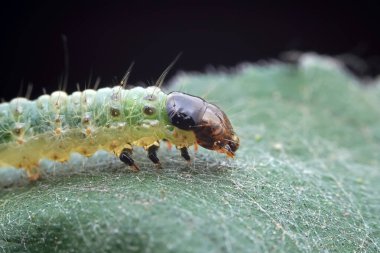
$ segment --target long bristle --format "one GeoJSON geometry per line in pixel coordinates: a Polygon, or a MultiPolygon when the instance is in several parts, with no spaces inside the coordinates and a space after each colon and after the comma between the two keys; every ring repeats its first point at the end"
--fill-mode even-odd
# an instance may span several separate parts
{"type": "Polygon", "coordinates": [[[33,85],[32,83],[28,83],[28,84],[25,96],[28,100],[29,98],[30,100],[31,96],[33,89],[33,85]]]}
{"type": "Polygon", "coordinates": [[[163,83],[166,76],[174,65],[178,60],[182,54],[182,52],[180,52],[170,64],[163,72],[158,79],[157,78],[156,84],[155,86],[159,88],[161,87],[163,83]]]}
{"type": "Polygon", "coordinates": [[[62,82],[62,87],[61,87],[63,91],[67,91],[69,72],[69,54],[68,49],[67,36],[63,34],[62,35],[62,39],[64,54],[64,70],[62,82]]]}
{"type": "Polygon", "coordinates": [[[122,79],[121,78],[120,84],[124,89],[127,84],[127,82],[129,78],[131,71],[134,65],[134,62],[132,62],[129,67],[122,79]]]}

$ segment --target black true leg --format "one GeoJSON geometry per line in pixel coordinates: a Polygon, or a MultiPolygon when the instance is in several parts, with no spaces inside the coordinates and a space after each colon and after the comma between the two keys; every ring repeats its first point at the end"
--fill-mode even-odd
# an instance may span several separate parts
{"type": "Polygon", "coordinates": [[[153,145],[151,146],[147,149],[148,153],[148,158],[155,164],[159,164],[159,160],[157,156],[157,151],[159,148],[159,146],[153,145]]]}
{"type": "Polygon", "coordinates": [[[186,161],[190,161],[190,158],[187,147],[183,147],[181,148],[180,149],[181,155],[186,161]]]}
{"type": "Polygon", "coordinates": [[[132,150],[127,148],[124,148],[121,152],[119,156],[119,159],[124,163],[129,166],[133,168],[134,171],[138,171],[139,169],[139,168],[134,162],[134,161],[131,156],[132,154],[132,150]]]}

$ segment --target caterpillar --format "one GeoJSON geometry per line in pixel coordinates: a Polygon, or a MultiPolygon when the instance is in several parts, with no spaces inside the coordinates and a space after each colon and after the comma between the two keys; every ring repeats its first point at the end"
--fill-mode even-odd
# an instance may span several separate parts
{"type": "MultiPolygon", "coordinates": [[[[180,92],[164,93],[160,87],[173,62],[160,77],[156,85],[145,88],[139,87],[127,89],[122,85],[95,90],[89,89],[74,92],[70,95],[63,91],[56,91],[49,95],[45,94],[32,101],[21,97],[0,104],[0,167],[14,167],[26,170],[29,180],[35,180],[39,178],[39,163],[41,159],[49,159],[54,161],[63,162],[67,161],[72,153],[76,152],[88,157],[100,149],[108,151],[114,154],[134,171],[140,170],[132,156],[132,151],[135,146],[144,148],[147,152],[148,158],[155,164],[160,166],[160,161],[156,154],[161,141],[165,141],[176,146],[185,160],[190,161],[188,147],[196,145],[225,154],[232,158],[239,146],[239,139],[235,133],[230,121],[224,112],[217,106],[199,97],[180,92]]],[[[121,82],[125,84],[129,71],[121,82]]]]}

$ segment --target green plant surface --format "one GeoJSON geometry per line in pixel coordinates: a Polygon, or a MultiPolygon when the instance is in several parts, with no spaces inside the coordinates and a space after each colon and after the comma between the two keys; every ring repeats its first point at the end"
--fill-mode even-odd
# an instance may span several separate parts
{"type": "Polygon", "coordinates": [[[84,170],[81,162],[62,165],[65,169],[73,167],[76,172],[52,176],[54,169],[43,179],[30,185],[0,190],[0,251],[7,252],[300,252],[380,252],[380,85],[364,86],[331,59],[313,55],[304,55],[297,66],[278,63],[259,65],[245,64],[230,72],[217,71],[201,74],[180,74],[173,82],[172,89],[206,97],[208,101],[218,104],[229,116],[241,140],[241,145],[234,160],[204,149],[198,151],[192,164],[188,165],[179,156],[178,151],[161,149],[162,170],[155,169],[140,150],[135,156],[143,171],[133,174],[111,158],[93,158],[84,163],[84,170]]]}

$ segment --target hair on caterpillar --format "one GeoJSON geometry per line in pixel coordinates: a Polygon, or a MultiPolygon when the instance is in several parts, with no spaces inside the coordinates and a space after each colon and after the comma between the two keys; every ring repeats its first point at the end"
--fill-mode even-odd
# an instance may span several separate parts
{"type": "Polygon", "coordinates": [[[166,76],[178,60],[181,56],[183,54],[181,51],[163,72],[157,80],[155,86],[159,88],[161,88],[162,85],[164,81],[166,76]]]}
{"type": "MultiPolygon", "coordinates": [[[[35,180],[41,176],[42,161],[48,160],[61,163],[69,161],[73,154],[79,154],[83,157],[92,157],[100,150],[116,155],[120,160],[134,171],[140,170],[132,157],[133,147],[142,147],[147,153],[147,158],[160,169],[161,163],[157,153],[161,141],[166,141],[169,146],[174,145],[186,161],[190,162],[190,157],[187,149],[191,146],[200,146],[225,154],[229,157],[233,157],[239,145],[239,139],[235,134],[227,117],[218,107],[198,97],[179,92],[165,93],[160,90],[167,74],[182,54],[178,54],[156,81],[155,86],[125,89],[134,63],[131,64],[117,86],[97,89],[101,79],[96,80],[93,90],[86,88],[81,91],[78,83],[76,92],[68,95],[65,91],[59,90],[49,94],[45,94],[32,101],[26,98],[16,98],[7,103],[0,104],[0,158],[0,168],[19,168],[25,171],[29,180],[35,180]]],[[[90,80],[88,86],[92,85],[90,80]]]]}

